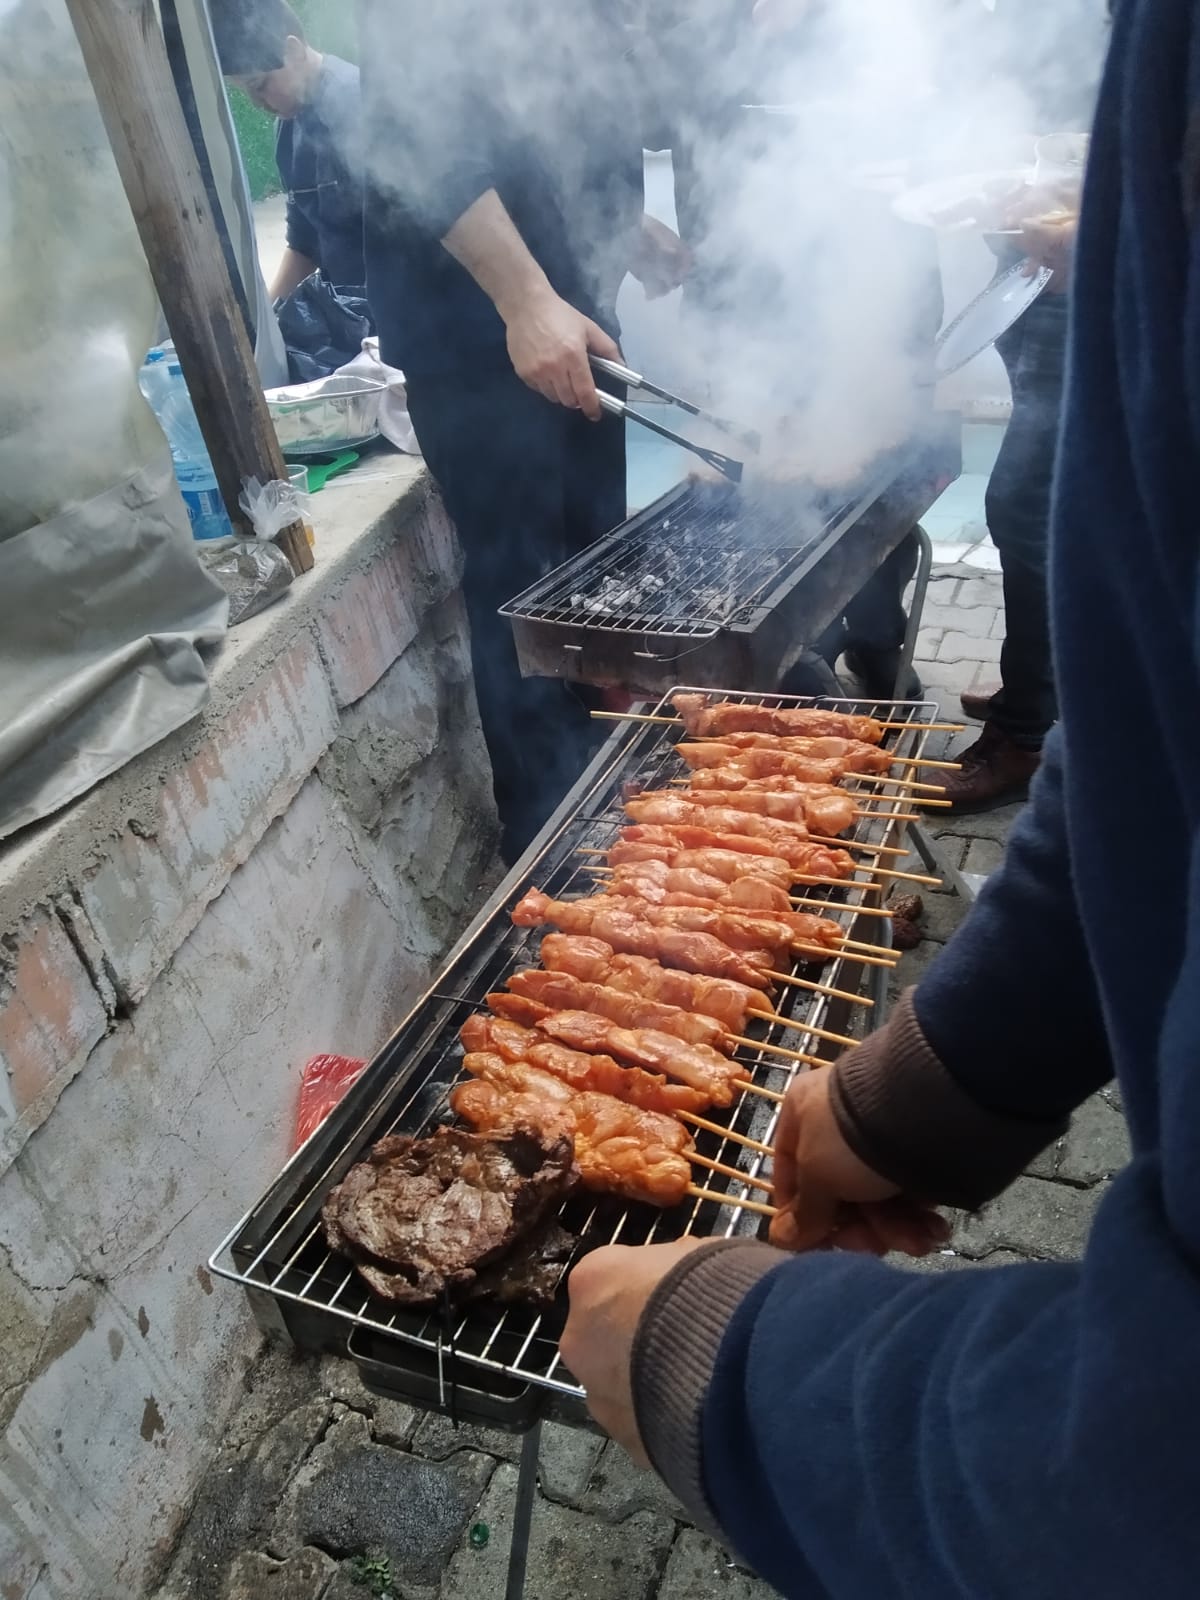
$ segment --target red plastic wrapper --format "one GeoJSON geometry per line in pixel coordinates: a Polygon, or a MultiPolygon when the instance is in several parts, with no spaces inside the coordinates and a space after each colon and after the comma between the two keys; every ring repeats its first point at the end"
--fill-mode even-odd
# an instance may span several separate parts
{"type": "Polygon", "coordinates": [[[303,1069],[293,1150],[297,1149],[322,1123],[366,1067],[366,1060],[331,1054],[320,1054],[309,1059],[303,1069]]]}

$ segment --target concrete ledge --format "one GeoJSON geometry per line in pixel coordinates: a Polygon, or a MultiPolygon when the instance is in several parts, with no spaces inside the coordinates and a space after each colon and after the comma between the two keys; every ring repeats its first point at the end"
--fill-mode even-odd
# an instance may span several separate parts
{"type": "Polygon", "coordinates": [[[456,590],[462,571],[457,542],[421,460],[381,452],[315,497],[318,564],[272,609],[234,630],[213,658],[211,699],[200,717],[123,768],[72,806],[11,842],[0,857],[0,1170],[5,1169],[111,1024],[138,1003],[271,824],[285,810],[338,734],[338,712],[366,694],[411,644],[426,613],[456,590]]]}

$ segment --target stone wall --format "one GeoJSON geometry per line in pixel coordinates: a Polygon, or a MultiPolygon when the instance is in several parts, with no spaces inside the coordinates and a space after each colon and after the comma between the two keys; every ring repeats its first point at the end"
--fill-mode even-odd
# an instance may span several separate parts
{"type": "Polygon", "coordinates": [[[144,757],[0,859],[0,1585],[2,1600],[127,1600],[154,1583],[259,1343],[240,1291],[212,1279],[203,1265],[222,1235],[266,1186],[288,1154],[300,1065],[316,1050],[371,1054],[408,1008],[470,909],[496,837],[488,764],[475,710],[454,536],[416,466],[398,462],[388,488],[350,489],[322,504],[318,567],[281,606],[236,633],[215,665],[213,702],[205,718],[144,757]]]}

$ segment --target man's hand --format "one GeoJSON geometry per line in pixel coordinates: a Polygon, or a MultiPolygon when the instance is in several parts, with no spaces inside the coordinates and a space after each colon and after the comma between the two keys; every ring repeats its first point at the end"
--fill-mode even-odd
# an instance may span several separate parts
{"type": "Polygon", "coordinates": [[[631,1387],[631,1363],[633,1343],[640,1318],[653,1291],[678,1260],[695,1249],[704,1247],[704,1241],[688,1239],[668,1244],[636,1247],[606,1246],[587,1255],[569,1276],[570,1313],[559,1344],[564,1362],[586,1391],[588,1407],[595,1419],[640,1465],[650,1466],[638,1433],[631,1387]]]}
{"type": "Polygon", "coordinates": [[[548,288],[529,296],[505,316],[508,352],[516,373],[524,382],[548,399],[569,408],[581,410],[594,421],[602,415],[588,358],[589,352],[618,362],[622,358],[618,345],[596,324],[548,288]]]}
{"type": "Polygon", "coordinates": [[[684,282],[692,263],[691,253],[673,230],[648,214],[643,214],[640,229],[634,245],[629,271],[642,284],[648,301],[660,298],[676,289],[684,282]]]}
{"type": "Polygon", "coordinates": [[[775,1136],[774,1199],[780,1213],[770,1224],[771,1243],[792,1251],[825,1247],[882,1255],[894,1249],[915,1256],[925,1255],[945,1242],[950,1230],[944,1218],[930,1207],[901,1194],[897,1187],[858,1159],[843,1138],[832,1109],[829,1092],[831,1069],[814,1069],[798,1076],[787,1092],[775,1136]]]}

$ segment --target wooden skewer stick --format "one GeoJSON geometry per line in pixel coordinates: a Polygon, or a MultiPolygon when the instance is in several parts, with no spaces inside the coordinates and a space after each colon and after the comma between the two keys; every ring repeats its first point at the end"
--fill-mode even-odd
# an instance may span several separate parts
{"type": "Polygon", "coordinates": [[[766,1155],[773,1155],[773,1150],[769,1145],[724,1127],[720,1124],[691,1113],[676,1112],[677,1120],[689,1125],[718,1135],[733,1142],[766,1155]]]}
{"type": "Polygon", "coordinates": [[[839,958],[858,964],[878,967],[883,966],[891,968],[893,962],[847,950],[842,945],[832,948],[796,943],[791,948],[801,953],[802,957],[817,956],[824,960],[839,958]]]}
{"type": "Polygon", "coordinates": [[[694,1150],[687,1152],[687,1159],[693,1163],[713,1172],[735,1179],[744,1184],[761,1189],[769,1193],[774,1194],[774,1185],[768,1180],[750,1175],[731,1165],[703,1156],[694,1150]]]}
{"type": "Polygon", "coordinates": [[[885,847],[810,833],[809,842],[831,848],[840,848],[878,856],[905,856],[912,853],[907,847],[885,847]]]}
{"type": "MultiPolygon", "coordinates": [[[[921,820],[918,814],[909,812],[879,811],[857,808],[855,812],[856,817],[895,822],[916,822],[921,820]]],[[[933,804],[942,805],[942,801],[933,804]]]]}
{"type": "MultiPolygon", "coordinates": [[[[767,1017],[771,1021],[801,1033],[807,1033],[824,1040],[848,1046],[852,1046],[860,1042],[847,1036],[795,1019],[787,1019],[771,1013],[754,1012],[750,1014],[767,1017]]],[[[732,1035],[739,1043],[754,1045],[755,1041],[732,1035]]]]}
{"type": "MultiPolygon", "coordinates": [[[[921,884],[936,888],[943,888],[943,880],[930,875],[912,873],[886,868],[875,867],[868,869],[862,869],[872,871],[879,877],[884,877],[921,884]]],[[[876,887],[882,888],[882,884],[876,887]]]]}
{"type": "Polygon", "coordinates": [[[875,1003],[872,999],[791,975],[764,969],[764,977],[785,986],[823,993],[858,1004],[873,1007],[875,1003]]]}
{"type": "Polygon", "coordinates": [[[750,1092],[778,1103],[782,1101],[784,1097],[781,1093],[765,1088],[746,1079],[737,1079],[732,1081],[735,1087],[744,1092],[750,1092]]]}
{"type": "Polygon", "coordinates": [[[966,724],[961,724],[930,722],[885,722],[880,723],[882,727],[889,730],[899,729],[911,732],[916,731],[926,732],[933,731],[962,732],[966,730],[966,724]]]}
{"type": "Polygon", "coordinates": [[[838,787],[849,788],[848,779],[854,779],[878,785],[886,785],[936,794],[944,794],[946,787],[942,784],[932,784],[909,778],[900,778],[882,775],[854,772],[843,774],[838,787]]]}
{"type": "MultiPolygon", "coordinates": [[[[902,803],[915,807],[932,808],[949,808],[953,805],[952,801],[921,796],[903,795],[878,795],[870,796],[864,795],[860,798],[876,800],[884,805],[902,803]]],[[[899,818],[901,814],[884,811],[872,812],[873,816],[890,817],[894,815],[899,818]]],[[[903,820],[920,820],[920,818],[904,817],[903,820]]]]}
{"type": "MultiPolygon", "coordinates": [[[[827,1065],[822,1059],[811,1054],[793,1051],[781,1046],[775,1046],[765,1041],[756,1041],[746,1037],[730,1034],[726,1036],[732,1041],[758,1051],[767,1051],[792,1059],[798,1060],[810,1066],[827,1065]]],[[[768,1069],[778,1064],[772,1063],[761,1063],[768,1069]]]]}
{"type": "Polygon", "coordinates": [[[657,724],[681,727],[682,723],[680,718],[646,714],[628,713],[621,713],[598,710],[592,710],[590,714],[593,719],[600,720],[627,721],[651,724],[657,724]]]}
{"type": "Polygon", "coordinates": [[[873,907],[862,907],[844,903],[809,899],[799,896],[789,896],[790,901],[795,906],[820,910],[829,915],[840,911],[858,915],[863,915],[890,919],[895,915],[890,909],[873,907]]]}
{"type": "Polygon", "coordinates": [[[721,1205],[747,1210],[759,1214],[772,1217],[778,1214],[776,1207],[759,1202],[713,1191],[691,1184],[687,1191],[689,1196],[721,1205]]]}
{"type": "MultiPolygon", "coordinates": [[[[843,948],[865,951],[871,953],[882,954],[880,946],[862,941],[846,938],[843,942],[843,948]]],[[[883,956],[891,965],[895,965],[900,958],[900,952],[883,956]]]]}
{"type": "Polygon", "coordinates": [[[961,762],[937,760],[923,757],[919,758],[909,757],[891,756],[891,763],[908,766],[923,766],[937,769],[957,771],[961,770],[961,762]]]}

